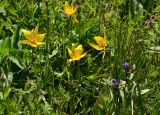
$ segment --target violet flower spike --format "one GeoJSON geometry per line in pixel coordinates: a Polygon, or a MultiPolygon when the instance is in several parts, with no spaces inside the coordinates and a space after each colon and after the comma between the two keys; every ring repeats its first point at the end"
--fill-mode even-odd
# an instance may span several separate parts
{"type": "Polygon", "coordinates": [[[125,61],[122,66],[123,66],[123,69],[128,69],[129,67],[129,63],[125,61]]]}

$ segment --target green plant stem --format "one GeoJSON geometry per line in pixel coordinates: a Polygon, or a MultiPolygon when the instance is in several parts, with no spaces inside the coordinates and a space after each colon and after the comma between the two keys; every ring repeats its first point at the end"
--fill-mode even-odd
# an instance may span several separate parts
{"type": "Polygon", "coordinates": [[[46,11],[47,15],[47,23],[48,21],[47,26],[47,33],[46,38],[47,36],[46,43],[46,54],[47,54],[46,59],[46,63],[45,66],[46,64],[45,70],[46,68],[45,76],[48,77],[49,77],[49,64],[48,66],[49,62],[49,40],[50,36],[49,38],[50,34],[50,24],[49,11],[49,0],[45,0],[46,7],[47,9],[47,13],[46,11]]]}

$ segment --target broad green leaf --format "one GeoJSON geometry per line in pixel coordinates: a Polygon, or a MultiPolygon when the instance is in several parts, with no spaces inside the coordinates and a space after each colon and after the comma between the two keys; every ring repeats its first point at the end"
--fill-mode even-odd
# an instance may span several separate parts
{"type": "Polygon", "coordinates": [[[7,87],[4,92],[4,98],[7,98],[10,93],[11,89],[10,87],[7,87]]]}
{"type": "Polygon", "coordinates": [[[9,60],[16,64],[19,68],[24,69],[19,62],[18,59],[15,58],[11,56],[7,57],[9,58],[9,60]]]}

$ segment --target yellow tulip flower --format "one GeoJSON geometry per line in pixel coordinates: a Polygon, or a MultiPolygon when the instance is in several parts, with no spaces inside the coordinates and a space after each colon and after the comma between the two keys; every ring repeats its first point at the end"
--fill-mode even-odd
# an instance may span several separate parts
{"type": "Polygon", "coordinates": [[[69,5],[67,1],[66,1],[64,6],[64,10],[67,15],[70,16],[74,14],[77,10],[79,8],[77,6],[75,7],[69,5]]]}
{"type": "Polygon", "coordinates": [[[97,44],[91,43],[89,41],[89,45],[96,49],[97,50],[104,50],[107,45],[107,39],[105,38],[103,38],[99,36],[94,36],[94,38],[97,44]]]}
{"type": "Polygon", "coordinates": [[[42,34],[38,34],[38,30],[39,26],[38,24],[32,31],[30,31],[23,29],[22,30],[23,35],[25,36],[26,40],[21,40],[20,43],[23,44],[27,44],[33,47],[36,47],[41,45],[44,44],[43,40],[44,40],[46,33],[42,34]]]}
{"type": "Polygon", "coordinates": [[[68,49],[68,53],[71,59],[69,59],[70,62],[73,61],[79,60],[84,57],[87,53],[83,53],[83,49],[82,45],[78,45],[77,48],[75,44],[72,44],[72,48],[71,49],[67,48],[68,49]]]}
{"type": "Polygon", "coordinates": [[[64,6],[64,10],[65,14],[67,14],[69,17],[70,15],[74,23],[79,23],[79,22],[75,15],[74,15],[77,11],[78,7],[77,6],[75,7],[69,5],[67,1],[66,1],[64,6]]]}

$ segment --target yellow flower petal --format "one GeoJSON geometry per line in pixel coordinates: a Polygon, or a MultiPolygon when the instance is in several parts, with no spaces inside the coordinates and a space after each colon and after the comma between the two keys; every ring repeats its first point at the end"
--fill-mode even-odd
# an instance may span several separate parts
{"type": "Polygon", "coordinates": [[[99,36],[95,36],[94,38],[98,45],[103,46],[101,47],[105,47],[107,45],[107,41],[106,40],[99,36]]]}
{"type": "Polygon", "coordinates": [[[87,53],[85,53],[81,55],[80,58],[80,59],[84,57],[87,53]]]}
{"type": "Polygon", "coordinates": [[[37,24],[33,32],[34,34],[38,34],[39,24],[37,24]]]}
{"type": "Polygon", "coordinates": [[[24,29],[22,29],[22,32],[24,36],[28,39],[32,34],[33,33],[24,29]]]}
{"type": "Polygon", "coordinates": [[[73,59],[69,59],[69,62],[75,61],[73,59]]]}
{"type": "Polygon", "coordinates": [[[46,34],[39,34],[35,35],[35,42],[42,42],[44,39],[46,34]]]}
{"type": "Polygon", "coordinates": [[[78,60],[75,58],[72,59],[69,59],[69,62],[78,60]]]}
{"type": "Polygon", "coordinates": [[[75,49],[78,50],[82,50],[83,52],[83,48],[82,45],[78,45],[75,49]]]}
{"type": "Polygon", "coordinates": [[[74,51],[74,54],[77,55],[81,55],[83,53],[83,49],[82,45],[80,45],[76,47],[74,51]]]}
{"type": "Polygon", "coordinates": [[[43,42],[36,42],[36,45],[43,45],[45,43],[43,42]]]}
{"type": "Polygon", "coordinates": [[[68,48],[66,49],[68,49],[68,53],[71,58],[74,58],[73,52],[68,48]]]}
{"type": "Polygon", "coordinates": [[[98,45],[92,43],[88,43],[89,45],[97,50],[102,50],[106,47],[100,47],[102,46],[98,45]]]}
{"type": "Polygon", "coordinates": [[[28,44],[33,47],[37,47],[37,45],[33,43],[28,44]]]}
{"type": "Polygon", "coordinates": [[[73,45],[72,43],[72,50],[71,50],[68,48],[67,47],[69,55],[71,59],[69,59],[70,63],[72,61],[79,60],[84,57],[87,53],[81,54],[83,53],[83,49],[82,45],[78,45],[76,48],[74,43],[73,45]]]}
{"type": "Polygon", "coordinates": [[[68,2],[66,1],[65,0],[64,10],[65,8],[72,9],[68,2]]]}
{"type": "MultiPolygon", "coordinates": [[[[81,58],[81,56],[77,56],[71,59],[68,60],[70,61],[74,61],[82,59],[81,58]]],[[[83,57],[84,57],[84,56],[83,55],[83,57]]]]}
{"type": "Polygon", "coordinates": [[[31,31],[28,31],[24,29],[22,29],[22,33],[23,33],[27,40],[22,40],[21,43],[23,44],[27,44],[32,46],[33,47],[38,47],[36,46],[44,44],[43,40],[44,40],[46,34],[38,34],[38,32],[39,24],[37,24],[35,28],[31,31]]]}
{"type": "Polygon", "coordinates": [[[69,5],[67,1],[66,1],[64,6],[64,10],[66,14],[70,16],[71,15],[73,14],[72,10],[70,9],[72,9],[70,5],[69,5]]]}
{"type": "Polygon", "coordinates": [[[23,44],[30,44],[30,41],[28,40],[21,40],[20,43],[23,44]]]}
{"type": "Polygon", "coordinates": [[[28,44],[31,45],[33,47],[37,47],[37,45],[33,43],[28,44]]]}
{"type": "Polygon", "coordinates": [[[28,40],[33,43],[35,43],[35,35],[30,35],[32,36],[28,37],[28,40]]]}
{"type": "Polygon", "coordinates": [[[37,47],[37,45],[33,43],[28,40],[21,40],[20,43],[23,44],[27,44],[32,46],[33,47],[37,47]]]}
{"type": "Polygon", "coordinates": [[[64,7],[64,11],[67,15],[71,16],[72,15],[77,11],[78,7],[76,7],[74,8],[69,5],[67,1],[66,0],[64,7]]]}

